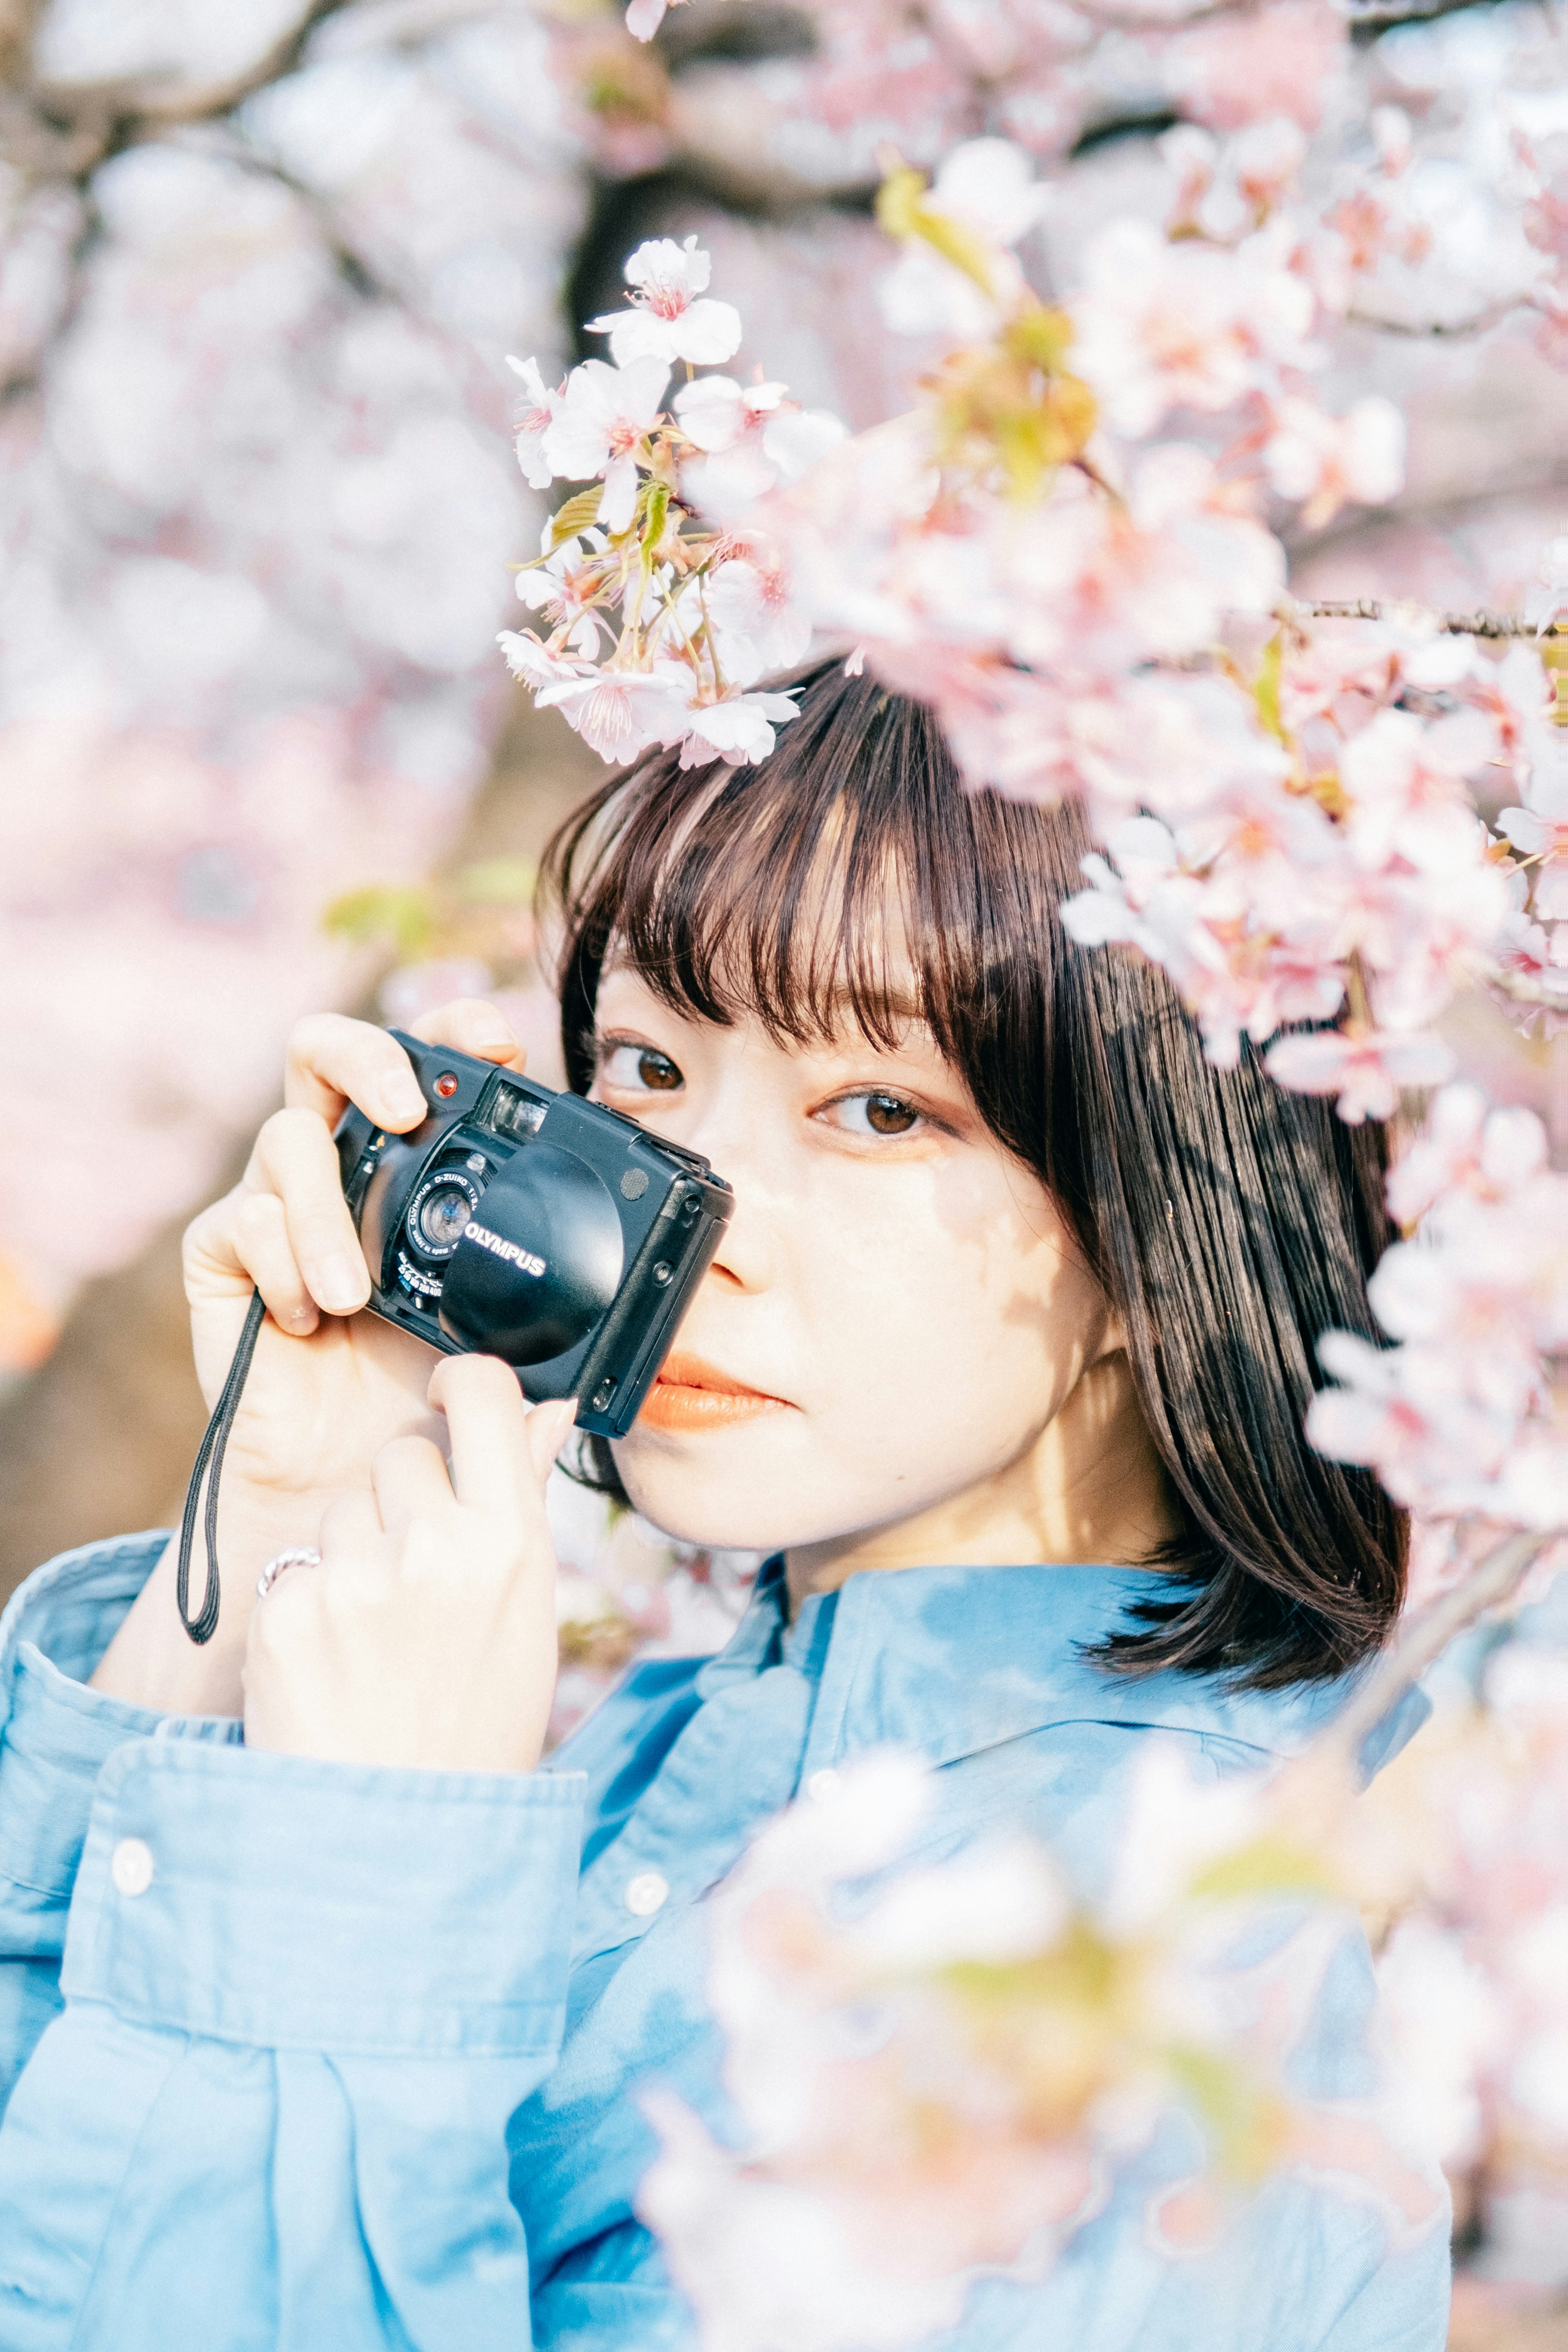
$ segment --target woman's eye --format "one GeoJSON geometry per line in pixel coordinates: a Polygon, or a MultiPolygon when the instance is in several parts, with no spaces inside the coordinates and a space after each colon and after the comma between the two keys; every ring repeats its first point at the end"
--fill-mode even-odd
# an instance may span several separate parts
{"type": "Polygon", "coordinates": [[[684,1081],[680,1068],[664,1053],[645,1045],[627,1042],[602,1045],[598,1066],[605,1084],[623,1091],[672,1091],[682,1087],[684,1081]]]}
{"type": "Polygon", "coordinates": [[[834,1123],[851,1134],[896,1137],[909,1134],[924,1123],[923,1114],[906,1099],[889,1093],[875,1091],[841,1097],[827,1108],[834,1123]]]}

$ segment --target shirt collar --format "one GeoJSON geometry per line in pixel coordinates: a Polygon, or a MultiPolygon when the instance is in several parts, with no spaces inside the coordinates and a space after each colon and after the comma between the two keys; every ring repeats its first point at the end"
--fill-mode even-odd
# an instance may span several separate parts
{"type": "MultiPolygon", "coordinates": [[[[860,1572],[834,1593],[811,1597],[787,1624],[787,1591],[782,1556],[765,1563],[735,1636],[698,1678],[701,1696],[783,1663],[818,1684],[811,1738],[812,1762],[818,1765],[886,1741],[909,1745],[938,1766],[1047,1727],[1079,1721],[1197,1734],[1256,1751],[1258,1761],[1299,1754],[1343,1706],[1364,1673],[1267,1692],[1241,1690],[1226,1678],[1166,1671],[1136,1679],[1110,1674],[1087,1652],[1114,1632],[1137,1630],[1136,1604],[1167,1595],[1170,1579],[1159,1570],[1095,1565],[925,1568],[860,1572]]],[[[1403,1747],[1430,1710],[1423,1693],[1410,1692],[1363,1748],[1367,1776],[1403,1747]]]]}

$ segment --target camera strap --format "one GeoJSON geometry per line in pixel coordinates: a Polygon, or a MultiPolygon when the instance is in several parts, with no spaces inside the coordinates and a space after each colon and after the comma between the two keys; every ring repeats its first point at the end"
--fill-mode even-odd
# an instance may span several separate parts
{"type": "Polygon", "coordinates": [[[265,1306],[258,1291],[254,1292],[224,1387],[212,1413],[196,1456],[185,1500],[179,1541],[176,1586],[177,1607],[186,1633],[195,1644],[209,1641],[219,1621],[220,1588],[216,1538],[219,1484],[224,1456],[265,1315],[265,1306]],[[190,1570],[197,1513],[204,1477],[206,1481],[205,1528],[206,1564],[205,1591],[200,1615],[193,1619],[189,1612],[190,1570]]]}

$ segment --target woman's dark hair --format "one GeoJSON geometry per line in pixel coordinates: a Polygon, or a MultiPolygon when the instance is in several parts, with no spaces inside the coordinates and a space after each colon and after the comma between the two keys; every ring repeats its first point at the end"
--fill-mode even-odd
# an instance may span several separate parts
{"type": "MultiPolygon", "coordinates": [[[[908,950],[918,1009],[996,1137],[1044,1181],[1123,1324],[1137,1391],[1175,1503],[1180,1529],[1148,1561],[1172,1570],[1171,1598],[1141,1612],[1146,1630],[1114,1638],[1101,1654],[1119,1670],[1222,1673],[1259,1688],[1342,1673],[1381,1642],[1403,1599],[1407,1524],[1372,1475],[1320,1457],[1302,1435],[1319,1334],[1334,1327],[1373,1334],[1365,1278],[1392,1234],[1382,1197],[1386,1139],[1377,1126],[1346,1127],[1325,1101],[1280,1091],[1247,1048],[1235,1070],[1214,1069],[1164,973],[1117,950],[1075,948],[1058,920],[1090,843],[1080,813],[966,792],[931,712],[831,663],[795,677],[801,711],[765,763],[682,771],[666,752],[610,781],[557,835],[546,856],[545,887],[563,921],[563,1029],[569,1085],[591,1086],[595,992],[611,947],[673,1009],[722,1024],[749,1012],[780,1039],[820,1039],[850,1019],[875,1043],[894,1043],[909,1005],[889,1002],[888,957],[908,950]]],[[[595,1444],[595,1483],[618,1493],[607,1445],[595,1444]]]]}

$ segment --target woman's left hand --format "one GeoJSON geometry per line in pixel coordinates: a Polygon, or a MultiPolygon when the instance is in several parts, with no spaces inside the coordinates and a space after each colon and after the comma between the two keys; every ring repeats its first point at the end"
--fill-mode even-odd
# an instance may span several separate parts
{"type": "Polygon", "coordinates": [[[445,1358],[430,1379],[430,1402],[447,1416],[451,1466],[429,1440],[409,1435],[385,1444],[374,1461],[373,1492],[347,1497],[327,1510],[319,1539],[321,1563],[287,1568],[251,1618],[244,1669],[246,1744],[347,1763],[497,1772],[532,1770],[542,1753],[556,1676],[555,1560],[542,1499],[546,1479],[574,1416],[570,1402],[526,1409],[514,1373],[494,1357],[445,1358]]]}

